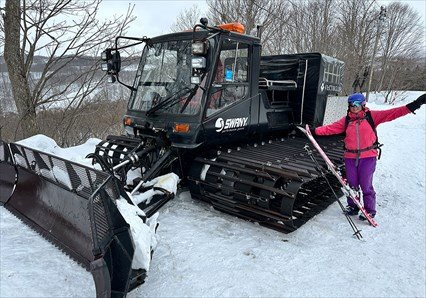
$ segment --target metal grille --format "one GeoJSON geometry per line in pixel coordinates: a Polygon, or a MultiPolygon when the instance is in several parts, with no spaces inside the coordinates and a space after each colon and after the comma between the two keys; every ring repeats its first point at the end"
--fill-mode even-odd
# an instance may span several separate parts
{"type": "MultiPolygon", "coordinates": [[[[17,164],[27,170],[36,174],[68,191],[72,192],[87,200],[87,205],[90,215],[92,238],[94,250],[103,253],[103,249],[107,246],[113,234],[114,226],[114,222],[111,207],[120,196],[119,190],[110,175],[80,164],[46,153],[17,144],[11,144],[11,148],[17,164]]],[[[3,153],[4,156],[4,148],[0,148],[3,153]]],[[[70,225],[76,225],[76,223],[71,222],[70,225]]]]}
{"type": "MultiPolygon", "coordinates": [[[[67,190],[75,192],[88,200],[91,196],[108,177],[108,174],[96,170],[89,167],[66,160],[56,156],[33,149],[28,148],[17,144],[12,144],[12,150],[16,161],[18,165],[26,169],[35,173],[67,190]]],[[[117,196],[111,195],[110,197],[115,199],[117,196]]]]}
{"type": "Polygon", "coordinates": [[[93,201],[93,217],[95,226],[94,233],[95,231],[94,236],[96,240],[96,247],[99,247],[99,244],[103,242],[103,240],[107,238],[109,235],[108,233],[109,229],[109,225],[105,210],[104,202],[101,195],[101,192],[99,192],[94,196],[93,201]]]}
{"type": "Polygon", "coordinates": [[[116,184],[114,183],[113,179],[108,179],[102,186],[93,196],[92,204],[91,205],[93,214],[93,218],[94,222],[92,223],[95,228],[93,230],[93,236],[95,243],[94,242],[95,249],[102,247],[109,242],[112,236],[115,223],[113,217],[115,216],[106,210],[109,210],[108,205],[107,207],[108,202],[113,202],[119,198],[120,194],[116,184]]]}

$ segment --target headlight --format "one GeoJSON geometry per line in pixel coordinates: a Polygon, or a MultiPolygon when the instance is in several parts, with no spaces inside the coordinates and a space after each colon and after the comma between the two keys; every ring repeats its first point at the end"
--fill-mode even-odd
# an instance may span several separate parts
{"type": "Polygon", "coordinates": [[[102,71],[109,71],[109,63],[102,63],[101,67],[102,71]]]}
{"type": "Polygon", "coordinates": [[[110,75],[109,77],[108,75],[108,82],[111,83],[115,83],[116,79],[114,75],[110,75]]]}
{"type": "Polygon", "coordinates": [[[206,66],[206,59],[203,57],[194,57],[196,58],[192,58],[191,62],[192,68],[205,68],[206,66]]]}
{"type": "Polygon", "coordinates": [[[103,61],[107,61],[111,59],[112,57],[111,53],[111,49],[107,49],[101,53],[101,58],[103,61]]]}
{"type": "Polygon", "coordinates": [[[192,43],[192,53],[195,55],[205,55],[207,52],[207,43],[205,42],[201,42],[200,41],[192,43]]]}
{"type": "Polygon", "coordinates": [[[200,77],[198,76],[191,76],[191,84],[200,84],[200,77]]]}

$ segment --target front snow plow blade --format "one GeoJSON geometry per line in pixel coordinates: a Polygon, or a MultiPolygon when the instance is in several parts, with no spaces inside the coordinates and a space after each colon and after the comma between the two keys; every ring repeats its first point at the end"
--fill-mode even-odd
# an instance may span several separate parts
{"type": "Polygon", "coordinates": [[[1,172],[0,183],[0,197],[2,205],[45,238],[57,246],[92,273],[95,282],[97,297],[125,296],[127,292],[143,283],[146,273],[143,269],[133,270],[131,266],[134,252],[134,246],[128,225],[121,215],[115,203],[118,198],[127,196],[114,177],[107,174],[73,162],[14,143],[10,144],[0,141],[0,168],[1,172]]]}

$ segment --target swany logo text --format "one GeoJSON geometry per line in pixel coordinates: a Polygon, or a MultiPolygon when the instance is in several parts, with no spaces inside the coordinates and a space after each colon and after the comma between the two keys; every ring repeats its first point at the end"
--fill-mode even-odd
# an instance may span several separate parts
{"type": "Polygon", "coordinates": [[[247,126],[248,122],[248,117],[243,117],[241,118],[232,118],[224,120],[223,118],[218,118],[215,123],[215,127],[217,132],[227,132],[239,130],[247,126]]]}

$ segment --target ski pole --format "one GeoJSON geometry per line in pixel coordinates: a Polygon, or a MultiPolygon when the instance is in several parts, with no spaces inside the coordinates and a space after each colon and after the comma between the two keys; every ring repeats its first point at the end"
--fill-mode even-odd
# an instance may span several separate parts
{"type": "Polygon", "coordinates": [[[363,238],[361,232],[357,227],[350,216],[346,213],[343,205],[340,201],[339,198],[335,192],[324,172],[322,170],[317,160],[309,146],[309,145],[306,144],[304,148],[307,152],[308,155],[314,163],[316,167],[317,170],[324,179],[331,190],[335,198],[335,201],[337,201],[353,231],[354,231],[354,235],[360,240],[363,238]]]}

